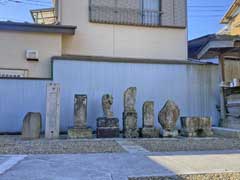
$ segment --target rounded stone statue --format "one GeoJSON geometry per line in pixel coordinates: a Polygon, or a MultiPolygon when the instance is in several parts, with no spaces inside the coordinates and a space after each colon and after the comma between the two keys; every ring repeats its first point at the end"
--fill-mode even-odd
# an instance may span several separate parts
{"type": "Polygon", "coordinates": [[[113,118],[113,111],[112,113],[111,109],[113,102],[113,96],[109,94],[105,94],[107,95],[103,95],[102,100],[102,105],[103,109],[104,117],[111,118],[113,118]]]}
{"type": "Polygon", "coordinates": [[[97,118],[97,125],[96,134],[97,138],[114,138],[119,137],[120,133],[119,125],[119,121],[115,116],[114,118],[112,110],[113,100],[113,96],[109,94],[106,94],[102,96],[102,103],[103,113],[104,117],[101,117],[97,118]]]}
{"type": "Polygon", "coordinates": [[[163,129],[163,134],[162,132],[163,137],[174,137],[178,136],[178,131],[176,129],[176,124],[178,119],[180,115],[180,111],[179,107],[175,104],[175,102],[168,100],[162,109],[159,113],[158,118],[159,122],[161,125],[163,129]]]}

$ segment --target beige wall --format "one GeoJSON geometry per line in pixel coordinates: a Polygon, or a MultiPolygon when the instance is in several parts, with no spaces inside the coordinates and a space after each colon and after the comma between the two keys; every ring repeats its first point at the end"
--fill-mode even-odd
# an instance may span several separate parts
{"type": "Polygon", "coordinates": [[[60,20],[63,25],[75,25],[78,27],[74,36],[63,37],[63,54],[80,55],[100,56],[119,57],[143,58],[160,59],[187,60],[187,29],[165,28],[156,28],[142,27],[130,26],[112,25],[91,23],[88,21],[89,17],[88,10],[88,0],[60,0],[60,20]]]}
{"type": "Polygon", "coordinates": [[[35,78],[51,78],[51,57],[57,55],[61,55],[62,50],[61,43],[62,38],[60,34],[35,33],[23,32],[8,32],[0,31],[0,68],[23,69],[28,70],[28,77],[35,78]],[[39,61],[35,62],[27,61],[25,55],[26,50],[38,50],[39,54],[39,61]]]}

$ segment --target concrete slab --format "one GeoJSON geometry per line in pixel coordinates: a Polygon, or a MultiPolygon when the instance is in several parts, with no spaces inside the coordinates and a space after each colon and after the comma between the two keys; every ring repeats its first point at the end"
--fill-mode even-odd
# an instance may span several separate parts
{"type": "Polygon", "coordinates": [[[15,165],[21,161],[27,156],[23,155],[15,155],[13,156],[0,156],[0,175],[4,173],[10,169],[15,165]]]}
{"type": "Polygon", "coordinates": [[[227,138],[239,138],[240,140],[240,130],[227,128],[215,127],[212,128],[212,129],[215,135],[220,136],[227,138]]]}
{"type": "Polygon", "coordinates": [[[141,177],[172,176],[178,174],[192,174],[215,173],[240,172],[240,151],[208,151],[206,152],[188,152],[166,153],[152,153],[146,154],[136,153],[100,154],[88,154],[66,155],[30,155],[10,170],[1,175],[0,176],[0,180],[17,180],[21,179],[28,180],[104,180],[126,180],[130,177],[141,177]]]}

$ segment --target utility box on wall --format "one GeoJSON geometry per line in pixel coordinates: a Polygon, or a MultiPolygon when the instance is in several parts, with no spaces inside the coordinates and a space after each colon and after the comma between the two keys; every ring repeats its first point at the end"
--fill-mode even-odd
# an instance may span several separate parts
{"type": "Polygon", "coordinates": [[[26,50],[26,57],[27,61],[39,61],[39,54],[37,50],[26,50]]]}

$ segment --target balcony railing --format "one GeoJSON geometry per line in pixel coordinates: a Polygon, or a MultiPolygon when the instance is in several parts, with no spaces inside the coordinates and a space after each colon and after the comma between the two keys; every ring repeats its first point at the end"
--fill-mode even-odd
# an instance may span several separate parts
{"type": "Polygon", "coordinates": [[[90,12],[90,22],[101,23],[115,24],[130,25],[154,26],[160,26],[161,24],[161,16],[162,12],[157,10],[144,9],[140,8],[139,9],[131,8],[114,7],[97,5],[90,4],[89,10],[90,12]]]}

